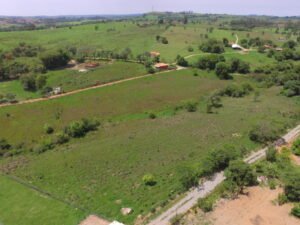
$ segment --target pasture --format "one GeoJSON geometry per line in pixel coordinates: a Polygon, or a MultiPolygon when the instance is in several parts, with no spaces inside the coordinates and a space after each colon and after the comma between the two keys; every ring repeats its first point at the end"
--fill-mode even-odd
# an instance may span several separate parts
{"type": "MultiPolygon", "coordinates": [[[[276,126],[292,126],[297,119],[287,115],[297,115],[299,104],[296,100],[278,96],[279,88],[261,89],[261,97],[259,102],[254,102],[251,95],[241,99],[229,98],[223,98],[224,107],[214,114],[206,114],[205,98],[208,94],[233,82],[252,82],[244,77],[236,77],[235,81],[220,81],[212,74],[204,73],[197,77],[193,76],[192,70],[184,70],[150,77],[101,89],[93,90],[64,98],[43,102],[25,105],[7,107],[2,109],[0,120],[8,129],[0,131],[2,136],[6,137],[10,142],[17,143],[25,139],[29,144],[38,140],[43,136],[43,126],[45,122],[53,125],[57,131],[70,121],[84,117],[97,117],[103,121],[99,130],[90,134],[84,138],[72,141],[66,145],[40,155],[30,154],[25,155],[27,162],[19,164],[11,173],[59,197],[85,208],[87,211],[132,224],[138,215],[147,215],[149,211],[164,205],[169,198],[175,196],[181,190],[180,173],[185,166],[191,166],[198,169],[204,166],[202,160],[210,150],[220,148],[227,144],[249,151],[259,146],[249,140],[248,133],[252,126],[267,120],[276,126]],[[195,100],[199,102],[198,111],[193,113],[182,110],[177,111],[173,108],[189,100],[195,100]],[[143,184],[142,178],[145,173],[150,173],[154,175],[157,181],[157,185],[153,187],[148,187],[143,184]],[[120,212],[121,207],[130,207],[134,209],[133,215],[123,216],[120,212]],[[148,111],[157,113],[158,117],[155,121],[148,118],[148,111]],[[60,111],[59,120],[54,116],[60,111]],[[11,119],[7,118],[8,113],[11,119]]],[[[2,161],[2,169],[18,161],[18,157],[2,161]]]]}
{"type": "Polygon", "coordinates": [[[77,209],[68,206],[58,201],[52,199],[26,187],[4,176],[0,175],[0,196],[1,200],[0,209],[0,223],[7,225],[25,225],[29,224],[34,225],[73,225],[77,224],[85,217],[85,213],[84,213],[77,209]]]}

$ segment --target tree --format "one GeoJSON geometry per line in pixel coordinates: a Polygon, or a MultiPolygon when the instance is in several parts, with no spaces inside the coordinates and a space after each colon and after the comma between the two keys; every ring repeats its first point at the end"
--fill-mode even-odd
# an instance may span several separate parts
{"type": "Polygon", "coordinates": [[[59,50],[57,51],[44,53],[40,58],[44,65],[46,69],[50,69],[48,70],[55,69],[61,67],[66,66],[70,59],[69,55],[64,51],[63,50],[59,50]]]}
{"type": "Polygon", "coordinates": [[[178,65],[184,67],[188,67],[188,61],[183,57],[179,55],[178,55],[176,60],[178,65]]]}
{"type": "Polygon", "coordinates": [[[230,66],[227,63],[223,62],[219,62],[216,66],[216,67],[215,71],[217,76],[221,79],[223,79],[227,80],[231,78],[230,73],[229,75],[230,70],[230,66]]]}
{"type": "Polygon", "coordinates": [[[29,75],[25,75],[21,77],[21,82],[23,86],[23,89],[27,91],[34,91],[32,92],[36,91],[36,75],[32,74],[27,74],[29,75]]]}
{"type": "Polygon", "coordinates": [[[217,63],[221,62],[225,62],[225,60],[224,56],[215,54],[211,54],[200,58],[196,64],[196,67],[200,68],[198,69],[203,69],[214,70],[216,67],[217,63]]]}
{"type": "Polygon", "coordinates": [[[249,133],[249,137],[252,141],[260,143],[266,143],[274,141],[279,138],[279,129],[273,128],[274,125],[267,123],[260,123],[260,124],[252,128],[250,132],[249,133]]]}
{"type": "Polygon", "coordinates": [[[195,186],[199,184],[198,175],[197,173],[193,168],[189,167],[182,167],[178,169],[179,179],[181,183],[184,190],[188,190],[190,188],[195,186]]]}
{"type": "Polygon", "coordinates": [[[36,89],[41,90],[45,86],[47,81],[47,77],[44,75],[38,75],[37,77],[36,75],[35,83],[36,89]]]}
{"type": "Polygon", "coordinates": [[[254,171],[249,164],[246,163],[240,160],[236,160],[230,162],[228,167],[225,172],[226,179],[229,183],[238,188],[239,193],[243,193],[244,187],[252,185],[256,183],[256,175],[254,171]]]}
{"type": "Polygon", "coordinates": [[[213,113],[213,108],[219,108],[223,106],[221,100],[221,98],[219,94],[216,93],[212,95],[208,98],[207,105],[207,113],[213,113]]]}

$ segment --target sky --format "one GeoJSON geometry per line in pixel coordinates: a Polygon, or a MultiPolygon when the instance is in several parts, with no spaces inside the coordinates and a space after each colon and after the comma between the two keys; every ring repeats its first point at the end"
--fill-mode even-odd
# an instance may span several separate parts
{"type": "Polygon", "coordinates": [[[152,8],[156,11],[191,11],[201,13],[213,13],[222,14],[220,13],[246,15],[252,14],[263,15],[290,16],[300,16],[300,0],[178,0],[97,0],[0,0],[0,15],[19,16],[26,16],[49,15],[53,16],[58,15],[84,15],[107,14],[126,14],[150,12],[152,8]]]}

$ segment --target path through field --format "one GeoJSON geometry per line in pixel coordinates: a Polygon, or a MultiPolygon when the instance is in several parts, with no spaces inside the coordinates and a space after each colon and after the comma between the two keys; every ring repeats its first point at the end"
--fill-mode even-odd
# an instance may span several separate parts
{"type": "MultiPolygon", "coordinates": [[[[170,225],[169,221],[174,217],[179,214],[184,214],[197,203],[198,199],[202,198],[206,196],[220,184],[225,180],[224,172],[222,172],[215,174],[212,179],[205,182],[197,187],[190,190],[183,199],[178,202],[158,217],[149,223],[148,225],[170,225]]],[[[267,148],[264,148],[252,154],[244,160],[246,162],[250,164],[255,162],[265,157],[266,152],[267,148]]],[[[300,135],[300,124],[297,127],[289,131],[283,138],[287,143],[292,142],[296,137],[300,135]]]]}
{"type": "MultiPolygon", "coordinates": [[[[148,74],[140,76],[130,78],[116,81],[103,84],[101,84],[89,87],[76,90],[61,94],[57,95],[55,95],[45,98],[39,98],[22,101],[12,104],[9,103],[0,105],[0,108],[9,106],[26,104],[44,101],[46,101],[63,97],[76,94],[82,92],[90,90],[95,89],[101,88],[118,84],[130,81],[144,78],[170,72],[175,71],[173,70],[166,70],[168,71],[164,71],[153,74],[148,74]]],[[[185,69],[187,68],[179,67],[175,70],[180,70],[185,69]]]]}

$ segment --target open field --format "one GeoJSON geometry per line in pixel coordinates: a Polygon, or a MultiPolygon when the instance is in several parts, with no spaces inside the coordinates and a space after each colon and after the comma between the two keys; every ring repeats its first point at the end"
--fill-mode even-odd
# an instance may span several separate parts
{"type": "MultiPolygon", "coordinates": [[[[186,188],[183,180],[189,170],[198,179],[206,167],[204,159],[213,150],[237,148],[237,152],[246,154],[263,146],[250,140],[249,133],[255,125],[268,124],[267,129],[279,129],[281,133],[299,123],[300,99],[293,87],[297,85],[296,76],[281,76],[280,83],[270,79],[268,84],[254,80],[249,74],[235,74],[227,64],[208,71],[185,66],[175,61],[177,55],[185,56],[189,63],[194,63],[202,56],[208,54],[200,51],[198,46],[213,37],[221,42],[213,44],[223,49],[223,38],[227,38],[229,42],[234,41],[236,33],[240,40],[259,37],[263,40],[268,39],[281,46],[279,38],[286,35],[275,33],[274,27],[254,28],[250,31],[239,31],[220,29],[222,22],[229,22],[233,18],[211,20],[201,19],[187,22],[167,20],[160,22],[154,14],[134,20],[110,21],[85,25],[65,27],[30,31],[0,32],[0,47],[4,52],[0,67],[1,79],[10,81],[0,82],[0,95],[14,94],[18,100],[40,98],[47,87],[60,87],[71,94],[26,104],[10,105],[0,108],[0,172],[13,176],[50,194],[54,198],[46,197],[4,176],[0,176],[0,225],[76,225],[88,215],[98,215],[108,220],[117,220],[132,225],[138,220],[148,219],[171,205],[173,200],[181,197],[186,188]],[[88,132],[80,138],[71,135],[66,127],[76,130],[76,122],[82,119],[97,119],[100,123],[98,129],[80,128],[88,132]],[[158,73],[154,65],[158,59],[147,54],[136,56],[147,51],[159,51],[161,62],[179,64],[181,69],[158,73]],[[72,68],[66,64],[73,61],[84,62],[92,61],[101,58],[99,67],[79,73],[82,63],[72,68]],[[35,92],[24,91],[21,82],[22,75],[29,80],[24,84],[35,86],[35,92]],[[283,86],[290,78],[293,83],[287,91],[290,99],[282,94],[283,86]],[[148,185],[143,176],[153,174],[154,184],[148,185]],[[29,57],[32,46],[42,47],[34,56],[29,57]],[[58,133],[67,136],[67,142],[58,142],[58,133]],[[128,207],[134,211],[128,215],[122,215],[121,210],[128,207]],[[19,45],[19,50],[8,52],[24,41],[33,46],[19,45]],[[40,56],[45,52],[49,55],[43,66],[40,56]],[[67,52],[58,52],[53,56],[49,51],[62,48],[67,52]],[[37,89],[42,74],[48,79],[37,89]],[[123,80],[109,87],[97,85],[123,80]],[[131,49],[126,58],[122,52],[126,47],[131,49]],[[104,62],[105,53],[110,60],[104,62]],[[210,107],[214,100],[218,106],[210,107]],[[70,203],[71,207],[65,205],[62,201],[70,203]],[[83,89],[92,86],[98,87],[93,89],[83,89]],[[47,59],[53,63],[49,67],[47,59]],[[217,104],[219,98],[223,106],[217,104]],[[36,148],[44,145],[49,148],[36,148]],[[112,50],[104,53],[100,50],[112,50]]],[[[275,57],[271,58],[257,51],[258,45],[247,54],[236,52],[227,46],[223,54],[227,61],[236,58],[249,63],[252,71],[258,67],[276,63],[275,57]]],[[[286,72],[293,75],[296,70],[286,72]]]]}
{"type": "Polygon", "coordinates": [[[40,155],[27,155],[28,163],[18,163],[18,157],[2,161],[2,169],[12,164],[18,165],[9,172],[39,187],[86,209],[109,218],[116,218],[129,224],[133,222],[137,215],[146,213],[152,208],[156,208],[181,188],[177,173],[182,166],[188,165],[201,166],[201,161],[212,148],[219,148],[226,144],[244,147],[250,150],[258,146],[249,140],[247,135],[252,126],[268,119],[275,125],[293,124],[295,120],[289,117],[281,116],[298,112],[298,106],[294,99],[287,99],[281,96],[277,96],[278,88],[273,88],[263,91],[260,102],[253,102],[252,95],[242,99],[224,98],[224,107],[216,114],[211,115],[205,112],[205,104],[201,98],[210,92],[227,84],[227,82],[219,81],[208,73],[196,78],[187,70],[152,77],[130,82],[100,90],[95,90],[64,98],[41,103],[8,107],[1,110],[1,120],[10,128],[0,134],[17,143],[26,137],[29,142],[42,134],[44,122],[53,124],[55,129],[59,129],[69,121],[86,116],[104,119],[113,118],[112,122],[105,122],[100,129],[83,139],[75,140],[66,145],[40,155]],[[182,110],[176,113],[169,111],[181,102],[193,99],[200,99],[199,111],[195,113],[188,113],[182,110]],[[147,173],[153,173],[159,183],[154,187],[147,187],[142,184],[142,176],[147,173]],[[122,216],[119,210],[123,207],[130,207],[134,209],[134,213],[126,217],[122,216]],[[150,110],[161,114],[157,120],[150,120],[145,112],[150,110]],[[55,119],[55,110],[60,110],[61,116],[59,120],[55,119]],[[40,118],[38,121],[27,116],[33,113],[40,118]],[[8,113],[14,120],[5,119],[8,113]],[[237,133],[241,136],[237,138],[233,135],[237,133]],[[27,133],[30,126],[31,133],[27,133]]]}
{"type": "Polygon", "coordinates": [[[0,178],[0,197],[1,201],[0,208],[0,223],[4,225],[29,225],[27,224],[36,225],[74,225],[79,223],[85,216],[85,214],[79,210],[70,207],[66,205],[41,194],[11,180],[1,175],[0,178]]]}

